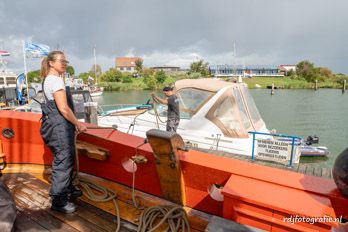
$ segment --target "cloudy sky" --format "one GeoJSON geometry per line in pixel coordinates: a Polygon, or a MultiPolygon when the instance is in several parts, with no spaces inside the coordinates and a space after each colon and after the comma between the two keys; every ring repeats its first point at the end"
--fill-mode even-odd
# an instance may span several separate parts
{"type": "MultiPolygon", "coordinates": [[[[93,47],[96,46],[97,62],[104,72],[114,65],[114,59],[118,56],[139,56],[143,58],[145,66],[172,65],[187,67],[195,60],[203,59],[211,64],[237,64],[246,65],[251,64],[266,65],[295,64],[302,60],[308,59],[317,66],[328,67],[335,72],[348,74],[348,0],[131,0],[61,0],[57,1],[43,0],[0,0],[0,48],[11,52],[11,56],[7,58],[9,69],[19,73],[23,68],[23,59],[21,41],[26,40],[49,45],[53,49],[63,49],[77,73],[90,70],[93,63],[93,47]]],[[[28,60],[29,70],[39,69],[40,59],[28,60]]]]}

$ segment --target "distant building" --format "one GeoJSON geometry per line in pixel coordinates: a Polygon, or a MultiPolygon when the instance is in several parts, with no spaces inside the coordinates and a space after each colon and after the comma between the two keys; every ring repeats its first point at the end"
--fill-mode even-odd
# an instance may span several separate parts
{"type": "Polygon", "coordinates": [[[115,60],[115,65],[116,69],[122,72],[135,72],[136,62],[138,59],[143,60],[139,57],[117,57],[115,60]]]}
{"type": "Polygon", "coordinates": [[[279,69],[279,73],[286,76],[290,71],[296,72],[296,65],[279,65],[278,68],[279,69]]]}
{"type": "Polygon", "coordinates": [[[176,72],[181,71],[180,67],[174,66],[154,66],[156,67],[152,67],[150,68],[157,71],[172,72],[176,72]]]}
{"type": "Polygon", "coordinates": [[[209,67],[210,73],[216,77],[226,77],[241,76],[245,77],[262,76],[285,76],[281,74],[280,74],[277,66],[273,65],[214,65],[216,66],[211,66],[209,67]]]}

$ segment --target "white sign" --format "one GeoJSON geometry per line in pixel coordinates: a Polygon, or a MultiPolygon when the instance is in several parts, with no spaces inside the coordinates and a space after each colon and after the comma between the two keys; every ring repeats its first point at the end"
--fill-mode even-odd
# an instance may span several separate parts
{"type": "MultiPolygon", "coordinates": [[[[255,149],[256,153],[255,158],[266,160],[274,161],[283,163],[285,162],[289,162],[291,157],[292,143],[281,141],[274,140],[260,139],[256,139],[256,145],[255,149]]],[[[299,159],[299,151],[295,145],[293,157],[293,163],[298,163],[299,159]]]]}

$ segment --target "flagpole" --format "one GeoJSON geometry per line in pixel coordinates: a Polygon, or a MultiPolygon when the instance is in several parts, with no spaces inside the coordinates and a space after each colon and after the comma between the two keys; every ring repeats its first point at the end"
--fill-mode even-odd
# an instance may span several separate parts
{"type": "Polygon", "coordinates": [[[24,72],[26,83],[27,94],[27,98],[28,104],[30,103],[29,92],[29,87],[28,87],[29,85],[27,73],[27,65],[26,60],[25,47],[25,43],[23,39],[22,42],[23,53],[24,67],[24,72]]]}

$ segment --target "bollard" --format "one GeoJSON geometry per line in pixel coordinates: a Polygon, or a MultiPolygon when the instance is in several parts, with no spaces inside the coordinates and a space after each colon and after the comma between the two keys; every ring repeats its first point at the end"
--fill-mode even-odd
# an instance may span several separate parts
{"type": "Polygon", "coordinates": [[[84,116],[85,122],[93,124],[98,125],[98,118],[97,109],[98,103],[96,102],[88,102],[84,103],[84,116]]]}
{"type": "Polygon", "coordinates": [[[318,80],[316,78],[315,82],[315,86],[314,90],[316,91],[318,88],[318,80]]]}
{"type": "Polygon", "coordinates": [[[275,93],[275,89],[274,91],[275,86],[274,88],[274,83],[272,83],[271,94],[272,95],[276,94],[275,93]]]}

